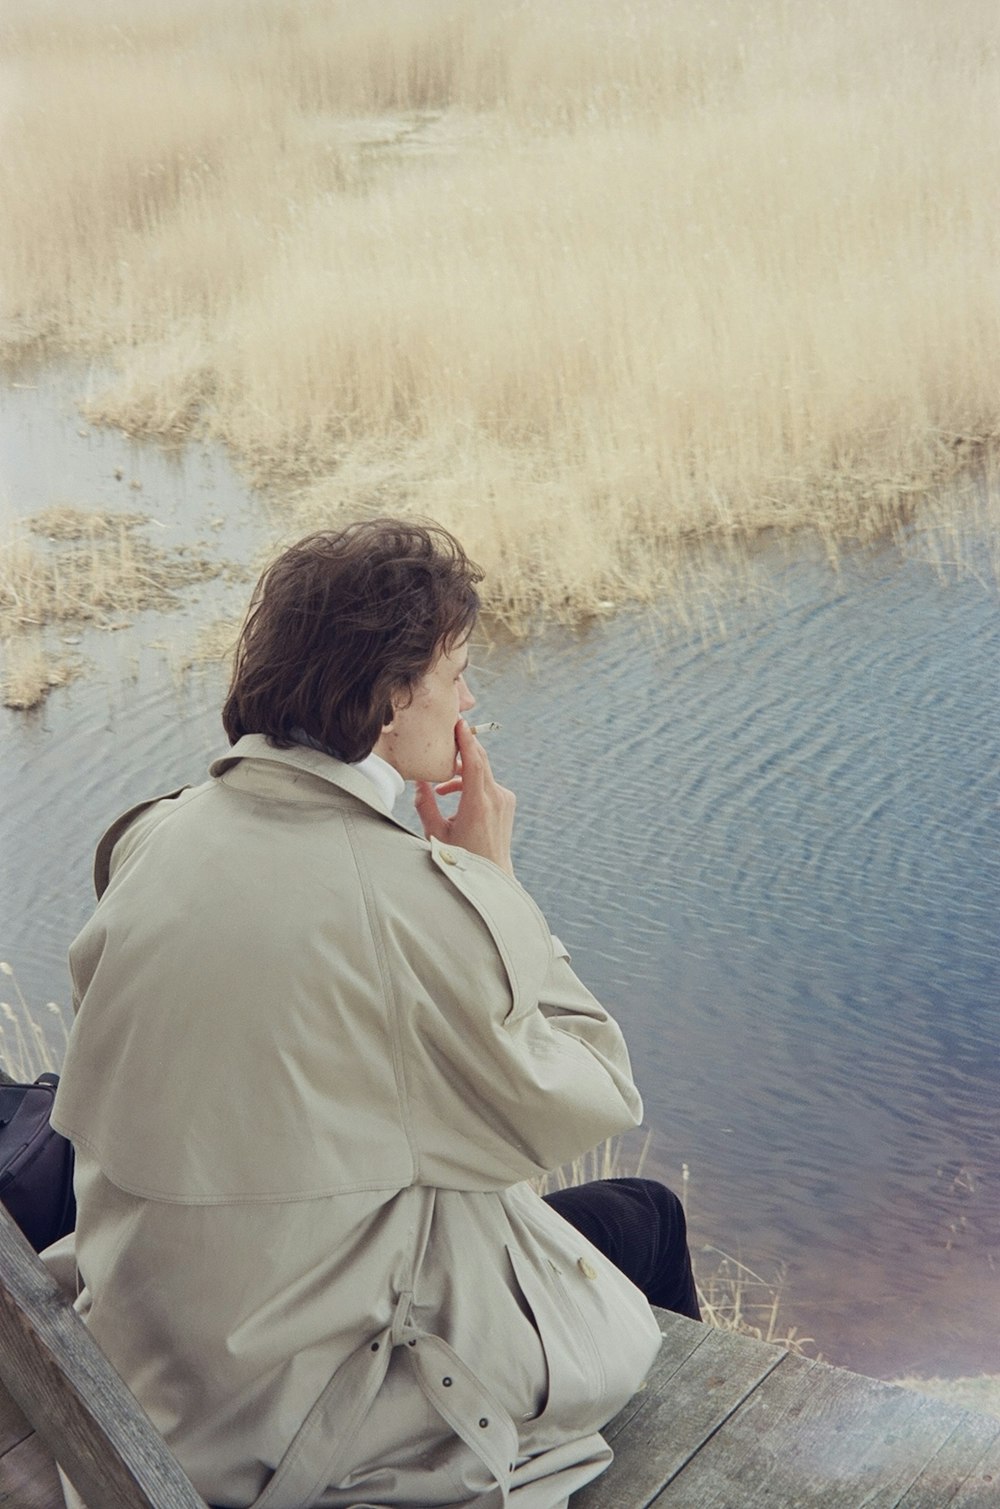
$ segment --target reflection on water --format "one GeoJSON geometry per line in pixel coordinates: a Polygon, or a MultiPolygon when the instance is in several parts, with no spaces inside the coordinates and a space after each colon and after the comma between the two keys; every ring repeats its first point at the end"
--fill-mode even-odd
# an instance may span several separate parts
{"type": "MultiPolygon", "coordinates": [[[[679,636],[634,613],[579,636],[552,631],[528,651],[502,647],[483,657],[476,684],[481,714],[503,723],[489,746],[495,769],[519,792],[519,872],[573,952],[576,967],[625,1025],[654,1131],[656,1170],[676,1180],[683,1161],[692,1167],[693,1231],[762,1268],[787,1263],[788,1318],[817,1339],[827,1358],[875,1373],[995,1371],[1000,1277],[1000,1009],[1000,697],[995,684],[1000,618],[997,594],[970,577],[944,584],[927,568],[885,550],[846,563],[839,577],[804,552],[760,561],[766,591],[747,604],[724,641],[679,636]]],[[[164,619],[137,625],[129,648],[116,636],[93,678],[56,693],[38,716],[3,714],[0,837],[7,911],[1,945],[31,1000],[65,999],[64,949],[89,910],[89,853],[104,822],[133,801],[197,778],[220,742],[221,671],[178,682],[147,642],[181,630],[164,619]]]]}

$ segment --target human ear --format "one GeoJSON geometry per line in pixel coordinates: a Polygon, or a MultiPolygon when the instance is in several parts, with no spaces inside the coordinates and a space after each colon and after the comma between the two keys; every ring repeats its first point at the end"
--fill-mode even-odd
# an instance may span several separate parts
{"type": "Polygon", "coordinates": [[[390,729],[395,720],[397,713],[409,707],[413,700],[413,685],[408,682],[401,682],[390,693],[391,700],[386,706],[383,712],[383,730],[390,729]]]}

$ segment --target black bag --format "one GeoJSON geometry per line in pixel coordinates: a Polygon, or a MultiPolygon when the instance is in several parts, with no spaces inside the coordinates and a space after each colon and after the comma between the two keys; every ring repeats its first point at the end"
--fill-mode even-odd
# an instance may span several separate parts
{"type": "Polygon", "coordinates": [[[46,1072],[33,1084],[18,1083],[0,1076],[0,1199],[37,1252],[75,1228],[76,1211],[73,1187],[73,1145],[50,1126],[50,1115],[59,1078],[46,1072]]]}

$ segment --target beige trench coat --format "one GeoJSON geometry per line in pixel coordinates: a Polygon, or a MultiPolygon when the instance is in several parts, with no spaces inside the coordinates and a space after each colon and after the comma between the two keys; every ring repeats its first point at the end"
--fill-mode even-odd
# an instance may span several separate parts
{"type": "Polygon", "coordinates": [[[312,749],[277,750],[249,735],[211,767],[211,780],[125,814],[98,850],[96,912],[70,950],[77,1011],[53,1120],[77,1145],[79,1309],[206,1499],[218,1505],[461,1505],[553,1509],[611,1460],[599,1430],[643,1381],[660,1341],[645,1298],[524,1183],[642,1118],[620,1029],[577,979],[536,906],[520,885],[484,858],[417,837],[393,819],[365,775],[312,749]]]}

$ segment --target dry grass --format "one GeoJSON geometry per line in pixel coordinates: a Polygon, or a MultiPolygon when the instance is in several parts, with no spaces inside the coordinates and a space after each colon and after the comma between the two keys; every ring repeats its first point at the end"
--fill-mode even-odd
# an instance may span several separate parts
{"type": "Polygon", "coordinates": [[[752,538],[761,528],[818,528],[829,540],[877,535],[911,513],[924,492],[965,469],[997,438],[996,362],[1000,339],[994,185],[1000,168],[1000,60],[992,0],[883,0],[883,4],[724,0],[711,6],[639,0],[483,5],[477,0],[211,0],[195,4],[43,1],[3,27],[8,109],[0,189],[8,209],[0,265],[9,300],[0,322],[9,346],[33,340],[115,356],[122,376],[89,410],[136,432],[223,435],[255,473],[295,494],[296,526],[371,509],[421,512],[453,526],[488,571],[494,609],[516,624],[539,608],[569,618],[600,603],[680,589],[676,558],[690,538],[752,538]]]}
{"type": "Polygon", "coordinates": [[[4,706],[22,711],[38,705],[52,688],[63,685],[81,672],[82,663],[50,645],[44,632],[53,626],[76,627],[86,624],[112,631],[129,627],[132,615],[147,609],[165,610],[179,604],[178,590],[218,574],[222,567],[187,547],[166,551],[151,544],[138,533],[145,517],[136,514],[118,515],[59,505],[26,520],[0,538],[0,641],[3,661],[0,684],[4,706]]]}
{"type": "Polygon", "coordinates": [[[121,626],[113,621],[121,615],[152,608],[165,608],[177,603],[176,589],[214,576],[220,568],[186,547],[165,552],[135,535],[140,516],[117,517],[59,509],[60,529],[50,533],[49,514],[25,521],[24,528],[35,534],[44,534],[51,543],[72,541],[74,548],[50,550],[34,547],[21,532],[13,531],[0,544],[0,621],[8,628],[33,628],[52,623],[91,621],[109,629],[121,626]]]}
{"type": "Polygon", "coordinates": [[[932,565],[944,581],[963,577],[976,579],[984,589],[995,590],[1000,581],[1000,476],[998,472],[998,459],[994,454],[975,475],[961,480],[947,497],[935,496],[927,499],[906,527],[896,532],[906,554],[932,565]]]}
{"type": "Polygon", "coordinates": [[[704,1320],[717,1328],[751,1336],[757,1339],[781,1345],[792,1353],[818,1356],[813,1337],[800,1335],[797,1327],[788,1323],[781,1313],[785,1274],[780,1271],[767,1280],[746,1263],[710,1243],[698,1243],[692,1238],[691,1178],[689,1165],[684,1163],[678,1193],[687,1216],[692,1259],[700,1308],[704,1320]]]}
{"type": "Polygon", "coordinates": [[[20,711],[29,710],[39,705],[53,688],[65,685],[80,674],[82,668],[77,660],[53,653],[39,638],[7,639],[2,642],[2,671],[0,675],[0,699],[5,707],[20,711]]]}
{"type": "Polygon", "coordinates": [[[816,1355],[814,1337],[800,1335],[797,1327],[789,1324],[781,1313],[784,1279],[780,1272],[770,1279],[764,1278],[740,1260],[713,1246],[703,1246],[692,1254],[702,1318],[710,1325],[784,1346],[790,1353],[816,1355]]]}
{"type": "Polygon", "coordinates": [[[242,625],[242,619],[218,619],[210,622],[202,628],[177,664],[177,673],[182,677],[189,671],[212,665],[224,664],[228,666],[232,661],[242,625]]]}
{"type": "Polygon", "coordinates": [[[120,537],[125,532],[149,521],[141,514],[117,514],[95,510],[87,510],[71,505],[60,504],[51,506],[25,520],[25,526],[30,533],[53,541],[106,539],[114,534],[120,537]]]}
{"type": "Polygon", "coordinates": [[[0,1068],[17,1081],[32,1081],[45,1071],[58,1072],[66,1046],[68,1026],[63,1008],[51,1001],[45,1009],[55,1028],[51,1035],[45,1032],[24,997],[12,967],[7,961],[1,961],[0,975],[9,985],[14,1002],[0,1000],[0,1068]]]}
{"type": "Polygon", "coordinates": [[[122,617],[149,608],[166,608],[177,603],[176,589],[218,574],[219,567],[188,548],[165,551],[148,543],[136,533],[139,516],[119,517],[112,523],[109,515],[60,508],[55,514],[59,524],[53,533],[51,512],[29,520],[0,540],[0,628],[6,636],[37,629],[49,624],[91,622],[106,628],[118,627],[122,617]],[[28,534],[46,535],[47,544],[36,544],[28,534]]]}

